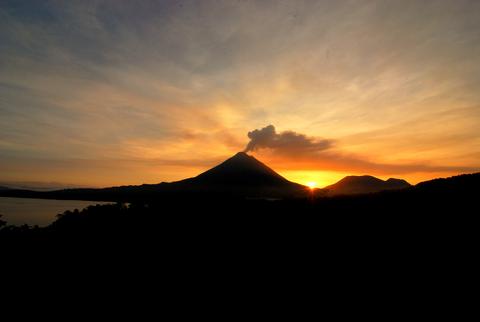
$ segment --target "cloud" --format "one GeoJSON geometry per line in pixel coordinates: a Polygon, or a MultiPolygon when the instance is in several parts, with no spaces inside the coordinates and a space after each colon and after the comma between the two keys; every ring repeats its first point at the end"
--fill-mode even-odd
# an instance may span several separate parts
{"type": "Polygon", "coordinates": [[[306,170],[337,171],[347,171],[374,174],[405,174],[423,172],[431,173],[438,172],[474,172],[479,170],[480,168],[476,167],[463,167],[436,165],[432,165],[428,163],[417,162],[413,163],[384,163],[370,160],[360,155],[345,153],[334,146],[335,140],[310,137],[304,134],[297,133],[292,131],[286,131],[278,133],[273,125],[247,132],[250,140],[244,152],[258,151],[264,149],[270,150],[275,164],[281,167],[306,170]]]}
{"type": "Polygon", "coordinates": [[[316,153],[330,148],[333,144],[332,140],[317,139],[291,131],[286,131],[278,133],[273,125],[269,125],[261,129],[257,129],[250,132],[248,134],[250,141],[245,149],[245,152],[253,151],[264,148],[269,148],[277,151],[280,153],[316,153]]]}

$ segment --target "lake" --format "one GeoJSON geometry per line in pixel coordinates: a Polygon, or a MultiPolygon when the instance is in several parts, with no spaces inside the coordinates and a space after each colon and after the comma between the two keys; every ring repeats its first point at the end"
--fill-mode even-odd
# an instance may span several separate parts
{"type": "Polygon", "coordinates": [[[0,214],[2,215],[1,219],[5,221],[9,224],[19,225],[26,224],[31,225],[46,226],[55,220],[57,215],[62,213],[67,210],[72,210],[76,209],[81,210],[91,205],[102,204],[108,204],[112,202],[65,200],[52,200],[42,199],[20,198],[16,198],[0,197],[0,214]]]}

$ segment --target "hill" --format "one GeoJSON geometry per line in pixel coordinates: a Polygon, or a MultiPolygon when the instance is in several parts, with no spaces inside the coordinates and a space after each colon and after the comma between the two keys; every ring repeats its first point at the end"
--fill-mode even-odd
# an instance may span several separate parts
{"type": "Polygon", "coordinates": [[[409,183],[402,179],[389,178],[389,179],[385,181],[375,177],[367,175],[362,176],[348,176],[342,179],[336,183],[326,187],[321,191],[330,196],[337,195],[345,195],[354,194],[371,193],[378,192],[386,190],[391,190],[407,188],[411,186],[409,183]]]}

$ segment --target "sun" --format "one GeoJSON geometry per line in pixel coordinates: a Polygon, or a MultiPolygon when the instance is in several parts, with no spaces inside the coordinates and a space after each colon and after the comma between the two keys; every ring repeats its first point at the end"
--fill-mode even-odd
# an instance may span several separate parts
{"type": "Polygon", "coordinates": [[[317,184],[316,182],[307,182],[307,183],[306,185],[312,190],[316,188],[317,184]]]}

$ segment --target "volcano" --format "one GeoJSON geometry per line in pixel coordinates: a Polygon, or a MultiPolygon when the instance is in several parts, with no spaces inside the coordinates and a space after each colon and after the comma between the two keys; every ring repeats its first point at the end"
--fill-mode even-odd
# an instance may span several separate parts
{"type": "Polygon", "coordinates": [[[227,193],[240,196],[261,197],[290,197],[305,193],[306,187],[288,180],[260,161],[244,152],[240,152],[218,165],[202,173],[195,177],[175,182],[164,184],[164,188],[177,190],[206,192],[227,193]]]}
{"type": "Polygon", "coordinates": [[[280,175],[266,165],[255,158],[243,152],[239,152],[231,158],[191,179],[187,179],[190,183],[213,185],[229,185],[252,186],[274,186],[289,185],[294,184],[280,175]]]}

